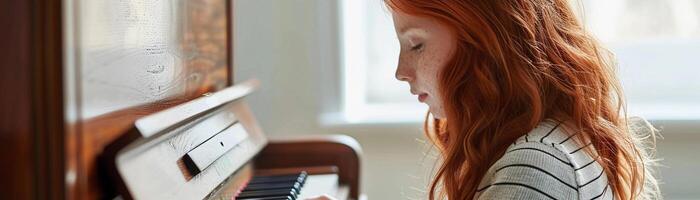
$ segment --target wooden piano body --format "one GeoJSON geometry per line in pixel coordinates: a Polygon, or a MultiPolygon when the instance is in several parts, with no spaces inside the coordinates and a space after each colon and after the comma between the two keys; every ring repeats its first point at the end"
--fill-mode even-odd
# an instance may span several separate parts
{"type": "Polygon", "coordinates": [[[341,199],[358,199],[360,148],[356,141],[346,136],[325,136],[279,139],[269,143],[245,102],[245,97],[256,88],[256,81],[242,83],[147,116],[137,120],[133,129],[106,148],[103,158],[107,172],[111,175],[114,184],[123,198],[132,199],[230,199],[246,187],[246,183],[255,175],[282,175],[303,172],[308,173],[308,178],[303,187],[298,188],[298,199],[326,194],[341,199]],[[196,172],[190,172],[184,163],[183,158],[191,159],[193,168],[197,168],[196,172]]]}
{"type": "MultiPolygon", "coordinates": [[[[1,105],[5,114],[0,122],[10,132],[3,133],[3,148],[0,152],[5,180],[0,186],[0,199],[111,199],[119,195],[128,199],[131,191],[121,181],[113,160],[125,147],[136,148],[134,144],[151,142],[165,133],[157,132],[153,138],[143,136],[135,127],[136,120],[185,104],[206,94],[219,92],[234,85],[233,76],[234,11],[235,0],[182,0],[162,1],[131,0],[115,1],[64,0],[60,1],[2,1],[3,19],[12,20],[11,31],[0,32],[0,41],[13,47],[1,49],[3,66],[1,75],[3,96],[1,105]]],[[[237,159],[242,165],[221,175],[227,178],[214,188],[221,189],[221,184],[236,185],[257,173],[270,174],[298,170],[323,173],[336,172],[339,186],[347,188],[348,199],[359,199],[360,155],[357,143],[347,136],[330,135],[276,139],[266,139],[259,128],[254,128],[260,142],[248,159],[237,159]]],[[[238,108],[252,123],[254,119],[245,105],[238,108]]]]}

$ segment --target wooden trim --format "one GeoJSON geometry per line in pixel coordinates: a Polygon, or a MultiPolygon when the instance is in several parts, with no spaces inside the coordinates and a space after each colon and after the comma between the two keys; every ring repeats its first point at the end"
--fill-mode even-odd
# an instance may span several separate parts
{"type": "Polygon", "coordinates": [[[64,121],[63,96],[62,21],[62,6],[60,1],[34,0],[32,8],[32,54],[32,95],[34,132],[36,164],[37,199],[64,199],[64,193],[64,121]]]}
{"type": "Polygon", "coordinates": [[[226,5],[227,31],[226,35],[227,39],[226,50],[227,48],[227,63],[229,68],[227,72],[228,79],[227,86],[233,85],[234,81],[234,59],[233,61],[234,53],[234,39],[233,35],[235,30],[234,12],[234,5],[233,0],[226,0],[226,5]]]}
{"type": "Polygon", "coordinates": [[[0,102],[2,116],[0,120],[1,134],[3,143],[0,147],[0,158],[3,164],[3,183],[0,187],[0,195],[9,199],[64,199],[63,146],[63,113],[62,86],[61,1],[33,0],[31,1],[0,1],[0,27],[7,28],[0,32],[0,66],[0,87],[3,93],[0,102]]]}
{"type": "Polygon", "coordinates": [[[36,198],[36,186],[37,182],[34,165],[35,161],[33,145],[34,145],[33,136],[34,131],[31,121],[32,116],[31,93],[31,36],[31,4],[27,1],[0,1],[0,27],[8,28],[0,32],[0,72],[0,89],[3,93],[0,97],[0,138],[3,143],[0,147],[0,162],[3,166],[2,174],[3,180],[0,184],[0,195],[4,199],[31,199],[36,198]]]}

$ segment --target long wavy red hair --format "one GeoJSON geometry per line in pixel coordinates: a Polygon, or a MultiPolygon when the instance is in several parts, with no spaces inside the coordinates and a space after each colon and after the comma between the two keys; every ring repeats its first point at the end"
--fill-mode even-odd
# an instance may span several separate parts
{"type": "Polygon", "coordinates": [[[384,0],[392,11],[435,19],[449,28],[458,40],[451,59],[440,74],[439,86],[444,105],[445,119],[439,120],[426,117],[426,132],[441,152],[441,162],[429,191],[429,198],[446,197],[452,200],[473,198],[484,174],[504,153],[505,149],[517,139],[536,127],[542,120],[551,119],[565,122],[564,127],[569,133],[578,132],[577,139],[592,142],[596,152],[600,157],[599,162],[604,169],[617,199],[655,198],[659,195],[644,186],[657,186],[645,165],[648,155],[644,148],[638,145],[637,136],[628,127],[622,92],[615,74],[613,55],[603,48],[581,25],[566,0],[500,0],[496,1],[460,0],[384,0]]]}

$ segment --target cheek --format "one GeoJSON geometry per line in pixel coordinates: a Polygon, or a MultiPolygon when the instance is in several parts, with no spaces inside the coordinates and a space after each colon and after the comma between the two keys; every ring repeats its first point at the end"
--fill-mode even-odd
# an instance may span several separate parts
{"type": "Polygon", "coordinates": [[[446,67],[449,57],[449,52],[446,52],[442,49],[437,49],[431,54],[427,54],[420,60],[420,64],[419,73],[423,76],[424,88],[431,95],[427,102],[434,117],[440,119],[445,117],[443,102],[441,97],[439,88],[440,80],[440,75],[442,71],[446,67]]]}
{"type": "Polygon", "coordinates": [[[438,53],[434,53],[430,54],[431,53],[426,52],[427,54],[420,61],[420,66],[419,72],[423,77],[424,82],[427,90],[428,89],[432,91],[428,91],[434,96],[437,97],[438,92],[439,80],[440,74],[445,66],[446,62],[445,58],[438,53]]]}

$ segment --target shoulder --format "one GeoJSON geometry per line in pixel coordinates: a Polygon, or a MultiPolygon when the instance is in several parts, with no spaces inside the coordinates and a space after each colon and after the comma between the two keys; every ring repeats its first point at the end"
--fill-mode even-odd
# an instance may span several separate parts
{"type": "MultiPolygon", "coordinates": [[[[602,168],[591,167],[592,172],[581,173],[586,161],[590,166],[597,165],[592,158],[584,153],[578,154],[581,148],[573,142],[569,143],[574,134],[569,134],[563,130],[560,123],[548,121],[543,123],[513,143],[506,151],[503,156],[492,165],[483,179],[477,191],[480,199],[576,199],[584,197],[593,197],[601,190],[596,183],[595,193],[591,190],[590,194],[581,194],[581,190],[586,188],[582,188],[582,182],[589,181],[598,176],[597,172],[602,172],[602,168]]],[[[607,187],[607,179],[599,183],[607,187]]]]}
{"type": "Polygon", "coordinates": [[[578,189],[576,179],[571,162],[564,153],[549,145],[535,141],[517,143],[511,146],[501,158],[494,164],[490,168],[477,191],[481,199],[578,199],[578,189]]]}

